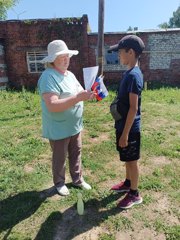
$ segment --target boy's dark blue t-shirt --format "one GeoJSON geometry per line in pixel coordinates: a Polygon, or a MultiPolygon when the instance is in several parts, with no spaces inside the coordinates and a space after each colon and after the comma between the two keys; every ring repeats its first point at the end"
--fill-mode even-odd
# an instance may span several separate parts
{"type": "MultiPolygon", "coordinates": [[[[143,76],[141,71],[139,67],[135,67],[125,72],[123,77],[120,83],[120,85],[118,89],[118,97],[123,105],[126,106],[128,112],[128,110],[130,105],[129,102],[129,94],[132,93],[137,94],[138,96],[138,110],[132,126],[130,132],[130,133],[135,132],[140,132],[141,122],[141,94],[143,87],[143,76]]],[[[120,120],[115,122],[115,127],[117,130],[122,132],[125,125],[126,119],[127,118],[123,118],[120,120]]]]}

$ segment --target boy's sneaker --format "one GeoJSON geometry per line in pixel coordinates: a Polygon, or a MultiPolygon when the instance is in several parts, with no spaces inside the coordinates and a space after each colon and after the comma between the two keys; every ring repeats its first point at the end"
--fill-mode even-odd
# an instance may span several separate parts
{"type": "Polygon", "coordinates": [[[127,193],[124,199],[123,199],[119,202],[117,206],[120,208],[125,209],[131,208],[134,204],[135,205],[142,203],[143,200],[141,196],[140,195],[136,196],[131,194],[132,193],[127,193]]]}
{"type": "Polygon", "coordinates": [[[74,184],[74,186],[79,187],[86,190],[91,190],[92,189],[90,185],[84,181],[81,182],[83,183],[78,184],[74,184]]]}
{"type": "Polygon", "coordinates": [[[110,189],[120,193],[127,192],[129,192],[130,188],[131,187],[127,187],[125,184],[124,186],[124,182],[125,181],[121,182],[118,184],[115,185],[110,189]]]}
{"type": "Polygon", "coordinates": [[[60,195],[65,196],[69,195],[70,194],[68,188],[67,189],[66,185],[64,185],[60,187],[56,187],[57,190],[60,195]]]}

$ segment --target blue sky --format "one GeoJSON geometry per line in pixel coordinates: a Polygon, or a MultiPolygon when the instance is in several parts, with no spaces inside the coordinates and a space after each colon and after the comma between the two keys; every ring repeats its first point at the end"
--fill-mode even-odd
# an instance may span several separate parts
{"type": "MultiPolygon", "coordinates": [[[[105,4],[104,21],[104,32],[126,31],[129,26],[133,27],[138,27],[139,30],[157,29],[159,24],[166,22],[173,16],[173,12],[177,10],[177,9],[180,4],[180,0],[104,0],[105,4]]],[[[80,17],[84,14],[88,15],[89,22],[92,32],[98,32],[98,8],[99,0],[19,0],[19,3],[12,9],[8,11],[8,19],[40,19],[53,18],[76,17],[80,17]]]]}

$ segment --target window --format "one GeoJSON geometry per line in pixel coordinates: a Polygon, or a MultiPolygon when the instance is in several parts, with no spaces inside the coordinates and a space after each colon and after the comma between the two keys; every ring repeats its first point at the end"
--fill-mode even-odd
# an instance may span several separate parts
{"type": "Polygon", "coordinates": [[[45,58],[47,56],[47,52],[27,52],[26,58],[27,60],[28,72],[33,73],[41,73],[45,68],[44,63],[41,62],[43,58],[45,58]]]}
{"type": "Polygon", "coordinates": [[[112,52],[110,53],[106,52],[105,57],[106,63],[107,65],[112,64],[119,64],[118,53],[116,52],[112,52]]]}
{"type": "Polygon", "coordinates": [[[104,50],[104,69],[106,72],[110,72],[114,71],[114,72],[118,71],[122,71],[126,70],[126,66],[125,66],[121,64],[118,56],[118,52],[110,52],[110,53],[108,52],[109,48],[109,46],[107,46],[104,50]]]}

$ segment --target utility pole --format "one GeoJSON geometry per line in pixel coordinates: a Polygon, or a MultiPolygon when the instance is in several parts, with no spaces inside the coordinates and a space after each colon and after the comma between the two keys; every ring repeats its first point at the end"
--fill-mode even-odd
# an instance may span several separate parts
{"type": "Polygon", "coordinates": [[[98,58],[99,74],[99,75],[103,75],[103,67],[104,51],[104,0],[99,0],[99,6],[98,23],[98,45],[97,50],[98,48],[97,54],[98,58]]]}

